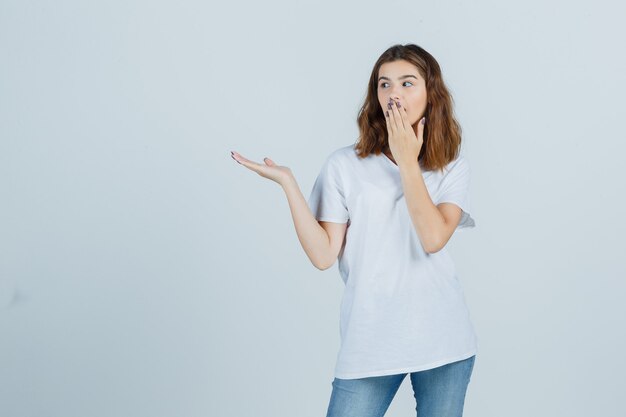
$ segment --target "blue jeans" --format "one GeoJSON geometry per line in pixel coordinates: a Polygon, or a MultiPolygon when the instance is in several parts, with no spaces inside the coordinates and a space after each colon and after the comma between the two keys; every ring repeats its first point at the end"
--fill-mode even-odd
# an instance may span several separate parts
{"type": "MultiPolygon", "coordinates": [[[[476,355],[469,358],[431,369],[409,373],[416,403],[417,417],[462,417],[465,396],[472,372],[476,355]]],[[[399,387],[407,374],[401,374],[353,379],[343,379],[335,378],[332,384],[333,388],[327,413],[327,417],[383,417],[399,387]]]]}

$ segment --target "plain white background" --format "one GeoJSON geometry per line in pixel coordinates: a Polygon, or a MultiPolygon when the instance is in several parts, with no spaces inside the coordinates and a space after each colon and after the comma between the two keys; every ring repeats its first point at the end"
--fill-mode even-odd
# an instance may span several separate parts
{"type": "MultiPolygon", "coordinates": [[[[356,118],[374,62],[392,44],[416,43],[432,53],[440,64],[463,129],[463,151],[472,166],[471,197],[476,228],[454,235],[449,243],[479,340],[479,350],[466,400],[465,416],[620,416],[626,368],[624,227],[624,108],[626,63],[623,52],[625,7],[619,2],[525,1],[354,2],[42,1],[2,0],[0,12],[0,415],[13,417],[188,416],[324,416],[327,409],[339,337],[339,304],[343,287],[336,266],[321,273],[310,264],[297,239],[286,198],[280,187],[231,160],[230,149],[260,163],[265,155],[292,169],[306,198],[328,153],[357,139],[356,118]]],[[[409,378],[405,379],[388,412],[389,417],[416,415],[409,378]]]]}

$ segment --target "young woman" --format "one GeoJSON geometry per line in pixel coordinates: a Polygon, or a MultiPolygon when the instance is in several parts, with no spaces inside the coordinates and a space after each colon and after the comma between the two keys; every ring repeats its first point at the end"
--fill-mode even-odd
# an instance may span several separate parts
{"type": "Polygon", "coordinates": [[[232,157],[239,163],[282,186],[286,194],[298,237],[311,262],[320,270],[330,268],[338,257],[341,277],[345,284],[340,313],[341,348],[338,354],[327,417],[364,417],[383,416],[404,378],[409,373],[419,417],[462,417],[465,396],[472,372],[478,345],[461,284],[446,245],[455,230],[476,226],[470,213],[468,161],[460,154],[461,129],[453,114],[452,98],[444,83],[439,64],[426,50],[414,44],[392,46],[379,57],[372,70],[366,98],[358,117],[360,134],[357,143],[334,150],[326,160],[315,182],[309,200],[305,200],[289,168],[278,165],[267,157],[264,164],[255,163],[232,151],[232,157]]]}

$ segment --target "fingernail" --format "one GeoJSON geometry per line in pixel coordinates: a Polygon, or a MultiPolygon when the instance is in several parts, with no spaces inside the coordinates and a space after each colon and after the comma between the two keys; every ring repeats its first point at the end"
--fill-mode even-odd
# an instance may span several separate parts
{"type": "Polygon", "coordinates": [[[425,125],[425,118],[424,116],[421,120],[421,124],[424,125],[425,125]]]}

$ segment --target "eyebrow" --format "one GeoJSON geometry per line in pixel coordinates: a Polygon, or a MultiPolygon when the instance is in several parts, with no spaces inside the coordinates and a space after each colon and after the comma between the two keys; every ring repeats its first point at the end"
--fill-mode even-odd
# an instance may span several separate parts
{"type": "MultiPolygon", "coordinates": [[[[419,79],[415,76],[413,75],[404,75],[398,78],[400,80],[412,77],[416,79],[416,80],[419,79]]],[[[380,78],[379,76],[378,82],[384,79],[386,80],[390,80],[390,78],[382,76],[380,78]]]]}

